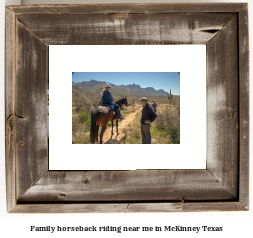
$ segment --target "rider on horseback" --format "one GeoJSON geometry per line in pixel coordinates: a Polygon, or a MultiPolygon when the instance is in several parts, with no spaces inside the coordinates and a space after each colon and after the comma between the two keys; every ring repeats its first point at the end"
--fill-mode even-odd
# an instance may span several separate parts
{"type": "Polygon", "coordinates": [[[103,106],[107,106],[109,105],[113,111],[114,108],[117,114],[117,119],[120,120],[124,119],[121,115],[120,110],[120,106],[113,102],[113,98],[109,90],[110,90],[111,86],[109,83],[106,83],[105,85],[105,89],[103,89],[102,93],[101,102],[102,100],[102,104],[103,106]]]}

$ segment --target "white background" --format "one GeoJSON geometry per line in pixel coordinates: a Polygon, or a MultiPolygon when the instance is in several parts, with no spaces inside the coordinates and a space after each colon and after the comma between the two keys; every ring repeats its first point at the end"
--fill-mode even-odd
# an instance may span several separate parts
{"type": "Polygon", "coordinates": [[[49,170],[123,170],[146,169],[206,169],[206,45],[167,45],[133,46],[129,45],[99,46],[59,46],[51,45],[49,49],[49,141],[49,170]],[[149,145],[114,145],[106,144],[102,145],[98,144],[72,144],[72,72],[180,72],[180,144],[161,145],[157,144],[149,145]],[[193,102],[197,102],[196,106],[193,102]]]}
{"type": "MultiPolygon", "coordinates": [[[[192,237],[217,237],[221,238],[228,237],[251,237],[253,233],[252,230],[253,215],[252,198],[253,197],[252,188],[253,181],[251,175],[250,194],[250,212],[231,212],[177,213],[153,213],[143,214],[139,213],[119,214],[6,214],[6,207],[5,178],[5,154],[4,123],[5,119],[4,112],[4,26],[4,9],[5,5],[20,4],[20,1],[14,0],[7,0],[0,3],[1,18],[0,33],[1,31],[0,46],[1,55],[0,62],[1,79],[0,77],[1,98],[0,111],[1,109],[0,126],[0,133],[1,137],[0,150],[1,155],[0,158],[0,222],[1,235],[4,237],[18,237],[23,236],[34,238],[35,234],[29,232],[29,225],[41,226],[48,225],[56,226],[71,225],[111,225],[117,226],[119,223],[125,226],[152,226],[175,225],[200,226],[204,225],[215,226],[224,226],[225,231],[221,233],[214,232],[197,234],[193,233],[164,233],[159,235],[159,237],[179,237],[183,236],[192,237]]],[[[106,3],[119,2],[117,3],[137,2],[156,2],[154,1],[129,1],[125,0],[105,1],[99,0],[75,1],[77,0],[69,1],[54,0],[48,1],[36,1],[28,0],[22,2],[31,4],[52,3],[96,3],[102,2],[106,3]]],[[[253,45],[252,36],[252,22],[253,6],[252,2],[241,0],[229,0],[213,1],[209,0],[209,2],[249,2],[249,17],[250,39],[250,45],[253,45]]],[[[63,233],[53,237],[64,237],[68,236],[81,237],[86,237],[83,233],[79,234],[67,233],[63,235],[63,233]]],[[[122,237],[135,236],[138,234],[128,233],[130,234],[121,234],[122,237]]],[[[44,237],[49,233],[37,233],[36,237],[44,237]]],[[[207,1],[190,0],[181,2],[208,2],[207,1]]],[[[119,234],[111,233],[102,235],[113,237],[119,234]]],[[[150,232],[144,236],[150,237],[154,237],[154,233],[150,232]]],[[[167,0],[165,1],[160,0],[159,2],[177,2],[167,0]]],[[[252,163],[250,163],[250,170],[252,175],[252,163]]],[[[253,67],[251,62],[250,71],[252,72],[253,67]]],[[[250,89],[252,91],[253,87],[251,82],[250,89]]],[[[251,139],[250,144],[251,148],[253,143],[251,139]]],[[[90,233],[88,237],[95,236],[90,233]]],[[[251,105],[253,105],[253,101],[251,98],[251,105]]],[[[249,57],[252,59],[252,52],[249,57]]],[[[250,131],[252,135],[252,125],[250,131]]],[[[252,155],[250,159],[252,160],[252,155]]]]}

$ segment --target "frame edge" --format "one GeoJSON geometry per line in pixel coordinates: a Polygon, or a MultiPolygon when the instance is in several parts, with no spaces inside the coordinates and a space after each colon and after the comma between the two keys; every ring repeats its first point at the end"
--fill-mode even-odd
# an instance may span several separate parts
{"type": "Polygon", "coordinates": [[[15,64],[16,60],[15,37],[16,33],[15,32],[15,14],[10,8],[6,7],[5,12],[6,16],[5,17],[6,24],[5,22],[5,101],[6,99],[5,106],[5,151],[6,159],[5,163],[6,173],[6,194],[7,208],[7,212],[9,212],[14,208],[17,203],[16,192],[16,179],[15,175],[16,171],[15,162],[15,149],[14,145],[15,133],[15,113],[14,109],[15,101],[15,64]]]}
{"type": "Polygon", "coordinates": [[[248,3],[243,3],[238,15],[239,21],[239,75],[239,109],[240,107],[239,116],[239,163],[239,200],[244,206],[249,207],[249,131],[250,127],[249,122],[249,42],[248,19],[248,3]]]}

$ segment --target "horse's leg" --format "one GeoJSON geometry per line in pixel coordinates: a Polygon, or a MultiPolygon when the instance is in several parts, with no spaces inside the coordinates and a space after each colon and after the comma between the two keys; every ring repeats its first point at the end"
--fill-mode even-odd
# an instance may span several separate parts
{"type": "Polygon", "coordinates": [[[117,135],[119,135],[118,130],[118,120],[116,118],[116,129],[117,135]]]}
{"type": "Polygon", "coordinates": [[[112,139],[113,133],[113,119],[111,122],[112,126],[111,137],[112,139]]]}
{"type": "Polygon", "coordinates": [[[98,136],[99,126],[96,126],[96,135],[95,142],[98,143],[98,136]]]}
{"type": "Polygon", "coordinates": [[[103,135],[106,129],[106,126],[102,126],[102,129],[100,135],[100,144],[102,144],[102,141],[103,135]]]}

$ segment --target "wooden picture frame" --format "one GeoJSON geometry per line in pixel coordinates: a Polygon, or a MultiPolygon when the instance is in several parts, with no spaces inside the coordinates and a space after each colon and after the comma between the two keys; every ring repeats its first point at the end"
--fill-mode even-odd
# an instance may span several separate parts
{"type": "Polygon", "coordinates": [[[249,202],[249,53],[248,30],[248,7],[246,3],[202,3],[200,4],[128,4],[106,5],[60,5],[14,6],[6,7],[6,149],[7,211],[14,213],[31,213],[62,212],[66,213],[89,212],[146,212],[227,211],[247,211],[249,202]],[[70,45],[159,44],[206,44],[207,66],[207,157],[206,170],[147,170],[125,171],[48,171],[48,164],[48,67],[49,45],[57,44],[70,45]]]}

